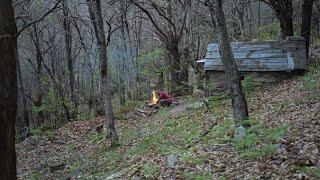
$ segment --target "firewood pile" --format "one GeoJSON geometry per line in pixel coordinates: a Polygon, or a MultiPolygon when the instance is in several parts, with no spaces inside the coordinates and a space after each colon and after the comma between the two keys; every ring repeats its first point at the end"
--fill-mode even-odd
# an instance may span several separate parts
{"type": "Polygon", "coordinates": [[[158,102],[159,98],[154,90],[151,95],[151,100],[146,101],[144,107],[140,108],[136,108],[134,114],[142,117],[147,117],[152,115],[153,114],[157,113],[160,107],[159,103],[158,102]]]}
{"type": "Polygon", "coordinates": [[[134,112],[134,114],[142,117],[147,117],[152,115],[156,113],[157,113],[160,108],[160,105],[158,103],[154,103],[150,101],[147,101],[143,107],[141,108],[136,108],[134,112]]]}
{"type": "Polygon", "coordinates": [[[151,116],[151,115],[156,113],[158,112],[158,108],[150,108],[146,109],[136,108],[134,114],[139,116],[142,117],[146,117],[151,116]]]}

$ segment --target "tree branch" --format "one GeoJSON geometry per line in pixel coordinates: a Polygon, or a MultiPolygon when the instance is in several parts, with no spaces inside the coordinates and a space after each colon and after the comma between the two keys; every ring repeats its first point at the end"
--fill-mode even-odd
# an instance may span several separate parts
{"type": "Polygon", "coordinates": [[[131,4],[132,3],[146,14],[151,22],[154,26],[158,32],[160,36],[161,37],[166,40],[168,40],[167,36],[166,35],[161,29],[152,16],[148,10],[147,10],[134,0],[130,0],[131,4]]]}
{"type": "Polygon", "coordinates": [[[171,24],[171,25],[175,30],[175,24],[171,21],[169,17],[166,16],[162,9],[160,9],[160,8],[157,4],[152,1],[151,0],[151,4],[154,9],[158,12],[158,14],[171,24]]]}
{"type": "Polygon", "coordinates": [[[32,25],[37,23],[45,19],[46,17],[57,9],[59,4],[63,1],[62,0],[58,0],[56,4],[47,12],[41,17],[38,19],[33,21],[26,25],[20,30],[19,30],[15,36],[15,38],[19,38],[17,37],[26,29],[32,25]]]}

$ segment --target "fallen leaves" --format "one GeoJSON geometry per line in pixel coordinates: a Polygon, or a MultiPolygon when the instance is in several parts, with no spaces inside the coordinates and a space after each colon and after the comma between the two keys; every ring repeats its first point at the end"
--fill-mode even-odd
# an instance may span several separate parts
{"type": "Polygon", "coordinates": [[[255,158],[241,157],[233,145],[225,139],[230,138],[233,131],[231,125],[225,124],[233,118],[229,100],[222,100],[218,105],[218,111],[214,112],[199,109],[187,111],[188,103],[180,102],[178,106],[168,109],[163,109],[151,117],[135,118],[134,114],[125,118],[128,120],[117,120],[116,124],[122,145],[115,149],[108,149],[109,143],[104,137],[103,133],[96,133],[96,127],[101,126],[104,121],[102,117],[90,120],[69,123],[55,132],[53,138],[49,139],[45,137],[32,136],[17,145],[18,169],[18,174],[21,179],[30,178],[59,178],[63,177],[86,178],[93,178],[98,177],[108,179],[133,177],[134,178],[150,178],[179,179],[195,177],[211,178],[215,179],[222,177],[229,179],[315,179],[320,176],[320,95],[320,86],[307,84],[307,88],[300,88],[306,86],[306,80],[312,78],[314,82],[320,82],[319,69],[315,69],[307,74],[308,78],[294,77],[274,86],[267,86],[254,93],[248,100],[251,115],[258,119],[265,128],[279,128],[287,124],[289,126],[281,138],[271,138],[274,151],[270,156],[259,156],[255,158]],[[67,167],[63,170],[52,172],[48,171],[48,165],[55,162],[63,163],[67,167]],[[215,125],[225,126],[230,129],[220,129],[215,125]]]}

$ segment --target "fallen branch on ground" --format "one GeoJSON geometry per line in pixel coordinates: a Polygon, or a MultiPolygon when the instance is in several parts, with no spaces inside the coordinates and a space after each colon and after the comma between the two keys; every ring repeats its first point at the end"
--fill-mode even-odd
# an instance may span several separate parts
{"type": "Polygon", "coordinates": [[[156,110],[149,110],[135,109],[135,112],[134,113],[139,116],[144,117],[150,116],[153,114],[151,113],[155,113],[158,111],[156,110]]]}

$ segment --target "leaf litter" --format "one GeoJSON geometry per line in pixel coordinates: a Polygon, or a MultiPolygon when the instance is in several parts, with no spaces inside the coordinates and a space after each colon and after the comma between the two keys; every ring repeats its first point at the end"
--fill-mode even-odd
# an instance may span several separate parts
{"type": "Polygon", "coordinates": [[[93,178],[102,179],[160,178],[169,179],[199,178],[208,179],[318,179],[320,175],[320,84],[320,72],[319,64],[315,63],[314,67],[305,76],[297,76],[272,86],[262,87],[247,97],[251,116],[257,119],[262,127],[255,132],[257,142],[252,142],[240,153],[232,139],[233,130],[232,119],[232,112],[230,108],[230,100],[223,100],[219,102],[216,108],[208,110],[204,109],[187,110],[187,100],[176,107],[160,111],[156,116],[142,118],[130,117],[125,120],[117,120],[116,125],[120,138],[121,145],[114,149],[109,149],[109,142],[105,139],[103,133],[94,132],[96,127],[103,124],[103,116],[91,120],[71,122],[54,132],[54,138],[43,136],[30,136],[22,142],[16,145],[18,165],[18,178],[23,179],[89,179],[93,178]],[[258,132],[277,128],[287,125],[285,134],[261,144],[262,134],[258,132]],[[49,172],[49,164],[65,163],[66,167],[64,170],[49,172]],[[264,146],[268,148],[269,143],[271,148],[267,150],[266,155],[261,155],[264,146]],[[314,86],[305,85],[312,78],[314,86]],[[170,166],[168,166],[168,157],[171,158],[170,166]],[[146,135],[141,136],[142,128],[146,135]],[[208,127],[213,124],[212,128],[208,127]]]}

